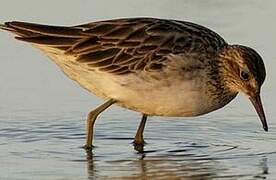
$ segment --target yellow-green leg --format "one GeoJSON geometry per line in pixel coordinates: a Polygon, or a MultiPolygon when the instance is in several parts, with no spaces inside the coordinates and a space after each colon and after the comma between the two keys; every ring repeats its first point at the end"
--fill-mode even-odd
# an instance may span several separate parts
{"type": "Polygon", "coordinates": [[[87,124],[86,126],[87,130],[86,145],[84,147],[85,149],[90,150],[92,149],[93,145],[93,131],[95,122],[99,114],[105,110],[109,107],[116,102],[115,100],[111,99],[109,100],[95,109],[91,111],[88,115],[87,120],[87,124]]]}
{"type": "Polygon", "coordinates": [[[145,114],[143,114],[138,130],[137,130],[133,144],[134,144],[134,148],[138,151],[143,151],[143,147],[145,143],[143,136],[143,134],[147,118],[147,115],[145,114]]]}

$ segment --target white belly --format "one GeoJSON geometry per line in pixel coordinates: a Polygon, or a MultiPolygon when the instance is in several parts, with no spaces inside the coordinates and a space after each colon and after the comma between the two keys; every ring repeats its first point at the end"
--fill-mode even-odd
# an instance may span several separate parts
{"type": "Polygon", "coordinates": [[[146,81],[147,75],[143,74],[139,76],[135,74],[119,75],[115,75],[107,73],[89,70],[76,63],[73,61],[63,59],[64,57],[52,52],[50,54],[48,49],[47,54],[53,59],[70,78],[78,82],[84,88],[100,97],[107,99],[113,99],[117,100],[117,104],[123,107],[150,115],[167,116],[194,116],[204,114],[218,108],[218,107],[211,102],[206,93],[204,82],[201,77],[191,80],[182,80],[173,76],[165,76],[158,80],[154,80],[146,81]]]}

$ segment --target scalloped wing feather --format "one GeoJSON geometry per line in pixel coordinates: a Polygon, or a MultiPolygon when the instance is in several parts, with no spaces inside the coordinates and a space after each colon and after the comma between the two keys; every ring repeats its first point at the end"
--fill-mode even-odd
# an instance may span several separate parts
{"type": "Polygon", "coordinates": [[[61,50],[66,55],[74,56],[77,63],[84,63],[90,68],[97,68],[98,70],[119,75],[147,70],[155,71],[164,68],[166,65],[167,57],[171,54],[187,54],[192,53],[207,54],[213,57],[218,50],[226,46],[226,42],[216,33],[206,28],[196,24],[180,21],[156,19],[152,18],[133,18],[131,19],[120,19],[96,22],[72,27],[52,26],[43,25],[21,22],[8,22],[0,26],[1,29],[7,30],[17,34],[16,39],[42,46],[54,48],[61,50]]]}

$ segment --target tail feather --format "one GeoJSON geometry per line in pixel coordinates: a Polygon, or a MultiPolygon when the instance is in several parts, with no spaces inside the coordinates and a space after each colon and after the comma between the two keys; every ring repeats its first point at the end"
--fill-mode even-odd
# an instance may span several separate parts
{"type": "Polygon", "coordinates": [[[14,32],[13,28],[9,28],[6,24],[0,24],[0,29],[8,31],[14,32]]]}
{"type": "Polygon", "coordinates": [[[4,24],[0,24],[0,29],[1,29],[13,32],[20,36],[25,38],[29,37],[46,36],[62,37],[71,38],[76,38],[87,37],[87,34],[82,31],[81,29],[74,27],[54,26],[44,25],[31,23],[23,22],[11,21],[13,22],[7,22],[4,24]]]}
{"type": "Polygon", "coordinates": [[[79,41],[79,39],[75,38],[66,38],[62,37],[44,36],[40,36],[36,37],[27,37],[29,38],[21,37],[14,37],[18,40],[20,40],[22,41],[36,44],[49,46],[52,47],[57,47],[55,48],[62,47],[71,47],[71,46],[79,41]]]}
{"type": "Polygon", "coordinates": [[[31,43],[49,46],[58,48],[61,47],[69,47],[78,42],[80,39],[89,37],[87,33],[86,35],[85,32],[79,28],[75,27],[52,26],[22,22],[18,22],[14,21],[12,22],[7,22],[4,24],[0,24],[0,29],[4,30],[9,31],[17,35],[15,38],[19,40],[31,43]]]}
{"type": "Polygon", "coordinates": [[[0,24],[0,29],[4,29],[5,27],[5,25],[4,24],[0,24]]]}
{"type": "Polygon", "coordinates": [[[12,27],[8,25],[7,24],[7,23],[3,24],[0,24],[0,29],[5,30],[11,32],[15,34],[19,37],[31,37],[38,36],[38,34],[35,34],[29,31],[24,30],[20,30],[12,27]]]}

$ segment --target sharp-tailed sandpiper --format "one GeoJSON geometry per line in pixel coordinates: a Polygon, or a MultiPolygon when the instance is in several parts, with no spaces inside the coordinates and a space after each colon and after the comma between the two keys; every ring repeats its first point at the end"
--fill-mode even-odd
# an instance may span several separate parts
{"type": "Polygon", "coordinates": [[[134,144],[142,147],[144,143],[143,133],[147,116],[162,116],[187,117],[205,114],[223,107],[236,97],[239,91],[248,96],[255,108],[261,120],[264,130],[268,130],[265,116],[260,97],[260,90],[266,75],[264,63],[259,54],[251,48],[241,45],[230,45],[214,31],[200,25],[184,21],[149,18],[130,18],[95,22],[71,27],[42,25],[24,22],[5,22],[0,28],[16,34],[16,39],[30,43],[51,58],[62,70],[68,77],[77,82],[84,88],[107,101],[90,112],[87,119],[87,138],[85,148],[92,149],[93,129],[97,116],[113,104],[121,106],[142,113],[143,117],[135,137],[134,144]]]}

